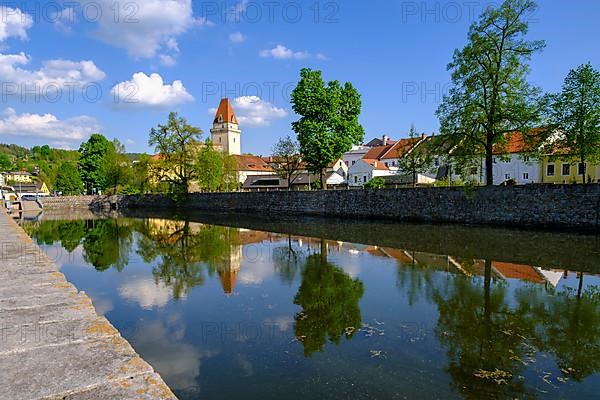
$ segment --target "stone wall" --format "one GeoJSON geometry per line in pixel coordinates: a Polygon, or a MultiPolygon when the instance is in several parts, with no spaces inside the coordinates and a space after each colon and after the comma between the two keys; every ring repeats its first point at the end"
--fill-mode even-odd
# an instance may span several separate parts
{"type": "MultiPolygon", "coordinates": [[[[179,208],[186,210],[191,210],[260,215],[266,218],[270,215],[299,215],[361,219],[365,218],[377,220],[475,224],[527,227],[545,227],[584,230],[600,230],[600,185],[530,185],[507,187],[485,187],[468,190],[461,188],[437,188],[292,192],[224,193],[192,194],[179,208]]],[[[152,195],[148,196],[123,196],[109,201],[120,209],[167,208],[177,208],[173,201],[163,196],[152,195]]],[[[86,203],[77,199],[77,204],[86,203]]]]}

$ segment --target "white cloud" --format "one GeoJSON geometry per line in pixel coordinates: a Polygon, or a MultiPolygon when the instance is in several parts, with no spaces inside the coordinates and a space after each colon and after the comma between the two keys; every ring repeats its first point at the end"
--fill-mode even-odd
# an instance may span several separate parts
{"type": "Polygon", "coordinates": [[[230,33],[229,38],[230,42],[235,43],[242,43],[246,41],[247,37],[240,32],[235,32],[231,34],[230,33]]]}
{"type": "Polygon", "coordinates": [[[10,37],[16,37],[23,40],[27,39],[27,30],[34,24],[31,16],[23,12],[18,8],[14,8],[6,6],[0,6],[0,43],[10,37]]]}
{"type": "Polygon", "coordinates": [[[76,61],[57,59],[44,62],[42,67],[38,70],[31,70],[21,67],[31,62],[31,58],[22,52],[18,54],[4,54],[0,53],[0,74],[4,83],[5,89],[9,89],[7,84],[12,83],[17,84],[19,91],[24,84],[29,88],[34,87],[43,88],[45,85],[52,84],[63,86],[67,83],[71,85],[84,85],[88,83],[103,80],[105,77],[105,73],[97,67],[93,61],[86,60],[80,61],[76,61]]]}
{"type": "Polygon", "coordinates": [[[233,106],[241,126],[269,126],[272,120],[286,117],[288,114],[285,109],[276,107],[271,103],[263,100],[256,96],[244,96],[234,99],[233,106]]]}
{"type": "Polygon", "coordinates": [[[121,297],[139,304],[140,307],[144,309],[152,309],[156,307],[161,308],[167,304],[171,297],[171,290],[162,282],[157,284],[151,279],[138,279],[122,284],[119,288],[119,293],[121,297]]]}
{"type": "Polygon", "coordinates": [[[213,24],[205,19],[200,19],[193,17],[192,0],[147,0],[138,2],[116,3],[112,0],[87,0],[86,4],[96,3],[100,5],[102,12],[100,19],[96,24],[98,27],[94,34],[98,39],[116,47],[122,48],[128,51],[129,55],[136,58],[153,58],[160,52],[167,50],[177,51],[178,47],[177,38],[194,26],[207,26],[213,24]],[[119,18],[115,18],[114,3],[120,8],[119,18]]]}
{"type": "Polygon", "coordinates": [[[259,52],[260,57],[266,58],[283,59],[297,59],[299,60],[304,59],[315,58],[321,60],[325,60],[326,56],[321,53],[314,54],[303,51],[294,51],[282,45],[278,45],[271,49],[266,49],[259,52]]]}
{"type": "Polygon", "coordinates": [[[134,73],[131,80],[122,82],[114,86],[111,90],[112,95],[116,100],[118,105],[126,107],[169,107],[191,101],[193,101],[193,98],[187,91],[180,80],[176,80],[171,84],[165,84],[162,77],[157,73],[153,73],[149,76],[142,72],[134,73]]]}
{"type": "Polygon", "coordinates": [[[94,118],[87,116],[79,116],[63,120],[58,119],[54,114],[33,114],[27,113],[17,114],[13,108],[7,108],[3,113],[0,122],[0,135],[6,135],[33,138],[40,138],[54,140],[51,144],[60,145],[65,148],[72,142],[74,143],[82,141],[93,133],[99,131],[99,126],[94,118]]]}
{"type": "Polygon", "coordinates": [[[176,65],[176,59],[173,57],[174,56],[161,54],[159,57],[160,63],[164,66],[168,67],[172,67],[176,65]]]}
{"type": "Polygon", "coordinates": [[[67,34],[71,33],[72,29],[72,25],[76,22],[77,17],[76,15],[76,11],[74,7],[66,7],[61,10],[55,11],[49,16],[54,28],[62,32],[67,34]]]}

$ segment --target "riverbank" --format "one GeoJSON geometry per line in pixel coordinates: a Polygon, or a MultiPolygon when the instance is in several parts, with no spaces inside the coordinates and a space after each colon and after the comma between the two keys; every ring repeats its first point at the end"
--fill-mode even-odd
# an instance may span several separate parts
{"type": "Polygon", "coordinates": [[[139,357],[129,344],[105,318],[97,314],[89,297],[69,283],[59,269],[4,211],[0,211],[0,260],[0,326],[2,330],[2,345],[0,349],[0,385],[3,397],[15,400],[48,398],[57,399],[177,399],[152,367],[139,357]]]}
{"type": "Polygon", "coordinates": [[[264,216],[275,215],[311,216],[398,222],[414,222],[485,225],[524,228],[535,228],[600,232],[600,184],[587,185],[535,185],[506,187],[452,188],[431,188],[405,189],[285,192],[256,192],[204,193],[190,194],[186,200],[178,204],[167,196],[157,195],[99,197],[68,197],[43,199],[44,205],[47,210],[68,209],[146,209],[169,210],[175,209],[229,213],[255,214],[264,216]]]}

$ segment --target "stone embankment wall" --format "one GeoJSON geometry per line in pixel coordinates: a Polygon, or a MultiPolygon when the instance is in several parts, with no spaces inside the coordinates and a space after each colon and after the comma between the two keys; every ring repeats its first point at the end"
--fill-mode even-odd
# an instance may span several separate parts
{"type": "MultiPolygon", "coordinates": [[[[94,209],[104,204],[105,208],[132,209],[154,208],[159,209],[175,209],[252,214],[267,217],[271,215],[298,215],[394,221],[499,225],[514,227],[546,227],[583,230],[600,230],[600,185],[530,185],[507,187],[485,187],[469,190],[462,188],[436,188],[293,192],[221,193],[205,193],[191,194],[186,201],[178,205],[167,197],[156,195],[134,196],[123,196],[90,200],[74,199],[71,205],[91,205],[94,209]]],[[[48,208],[52,209],[63,203],[53,203],[55,199],[49,199],[48,208]]],[[[68,204],[70,198],[61,198],[68,204]]]]}

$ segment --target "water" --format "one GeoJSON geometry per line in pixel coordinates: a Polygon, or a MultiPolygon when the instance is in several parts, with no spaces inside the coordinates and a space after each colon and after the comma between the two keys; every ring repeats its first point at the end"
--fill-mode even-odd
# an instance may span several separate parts
{"type": "Polygon", "coordinates": [[[50,215],[38,222],[24,222],[24,226],[75,285],[91,297],[98,312],[108,318],[144,359],[158,371],[180,399],[314,399],[553,398],[596,398],[600,388],[600,268],[599,238],[592,236],[455,227],[312,220],[263,221],[253,218],[206,216],[100,219],[68,219],[50,215]]]}

